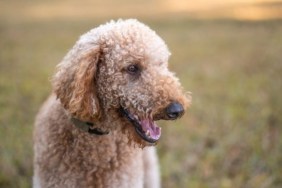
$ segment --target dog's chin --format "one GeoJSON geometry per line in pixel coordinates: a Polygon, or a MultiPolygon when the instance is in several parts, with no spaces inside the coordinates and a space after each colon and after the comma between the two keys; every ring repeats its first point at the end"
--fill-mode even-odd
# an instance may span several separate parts
{"type": "Polygon", "coordinates": [[[133,128],[134,130],[134,136],[131,135],[132,139],[137,143],[142,146],[154,145],[157,143],[161,136],[161,128],[157,126],[157,125],[152,118],[142,118],[142,119],[136,115],[121,107],[120,110],[121,115],[123,116],[130,125],[132,130],[133,128]]]}
{"type": "Polygon", "coordinates": [[[128,144],[133,147],[138,148],[143,148],[151,146],[155,146],[158,142],[152,143],[146,141],[141,137],[139,135],[135,130],[135,129],[128,121],[127,126],[124,126],[123,133],[124,134],[127,136],[128,140],[128,144]]]}

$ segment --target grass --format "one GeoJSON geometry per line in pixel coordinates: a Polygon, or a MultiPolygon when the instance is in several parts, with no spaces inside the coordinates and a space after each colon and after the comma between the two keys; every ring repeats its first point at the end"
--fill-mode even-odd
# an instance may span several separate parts
{"type": "MultiPolygon", "coordinates": [[[[177,73],[185,89],[193,92],[193,105],[184,118],[173,123],[169,122],[161,122],[163,129],[163,135],[158,147],[161,166],[163,187],[228,188],[244,187],[277,188],[282,186],[282,142],[281,137],[282,125],[282,100],[281,96],[282,86],[282,64],[281,60],[282,42],[282,20],[254,22],[225,20],[195,20],[184,17],[160,17],[153,19],[144,16],[141,20],[149,25],[165,39],[173,54],[170,61],[170,68],[177,73]]],[[[67,19],[36,21],[17,21],[1,20],[0,25],[0,156],[0,187],[31,187],[32,167],[32,128],[35,115],[40,106],[51,90],[49,79],[53,72],[54,68],[81,34],[104,22],[106,18],[93,19],[71,20],[67,19]]]]}

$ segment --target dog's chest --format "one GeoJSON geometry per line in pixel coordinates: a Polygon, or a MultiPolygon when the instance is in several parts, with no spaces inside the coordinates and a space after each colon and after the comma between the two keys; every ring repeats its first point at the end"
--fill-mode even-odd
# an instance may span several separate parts
{"type": "MultiPolygon", "coordinates": [[[[99,185],[103,185],[103,187],[112,187],[113,184],[116,187],[130,188],[135,187],[133,188],[143,187],[144,183],[144,166],[142,156],[142,149],[138,148],[132,148],[133,146],[128,145],[128,143],[113,144],[114,142],[108,145],[107,142],[102,142],[105,144],[95,145],[91,145],[92,149],[88,150],[93,152],[90,152],[88,156],[81,156],[85,161],[85,165],[81,167],[80,172],[85,172],[85,175],[81,177],[81,184],[84,180],[87,187],[99,187],[99,185]]],[[[83,152],[84,155],[87,152],[83,152]]]]}

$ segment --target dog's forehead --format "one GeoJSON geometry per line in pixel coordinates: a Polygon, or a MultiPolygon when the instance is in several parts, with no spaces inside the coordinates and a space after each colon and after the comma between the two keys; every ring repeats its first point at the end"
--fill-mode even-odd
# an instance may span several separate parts
{"type": "Polygon", "coordinates": [[[158,63],[167,62],[170,55],[170,53],[164,41],[152,30],[149,27],[138,21],[133,19],[127,20],[120,20],[116,22],[113,21],[100,26],[92,30],[81,37],[80,40],[85,43],[97,44],[98,43],[101,47],[101,49],[105,54],[110,53],[114,54],[117,56],[130,56],[142,58],[146,59],[147,61],[154,62],[158,63]]]}

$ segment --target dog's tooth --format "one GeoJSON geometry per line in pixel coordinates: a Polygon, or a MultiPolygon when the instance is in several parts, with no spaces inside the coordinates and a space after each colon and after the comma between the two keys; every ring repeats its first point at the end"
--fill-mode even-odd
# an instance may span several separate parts
{"type": "Polygon", "coordinates": [[[148,129],[146,132],[147,137],[148,136],[150,136],[150,131],[148,129]]]}
{"type": "Polygon", "coordinates": [[[134,117],[137,121],[138,120],[138,116],[136,115],[134,115],[134,117]]]}

